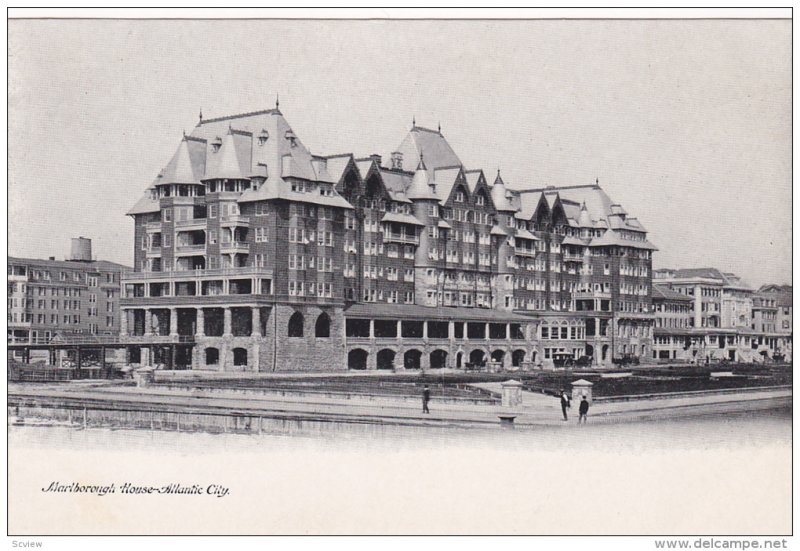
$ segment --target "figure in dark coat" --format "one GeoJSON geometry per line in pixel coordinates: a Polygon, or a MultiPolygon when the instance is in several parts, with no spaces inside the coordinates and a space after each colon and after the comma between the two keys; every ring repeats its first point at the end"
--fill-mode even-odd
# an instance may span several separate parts
{"type": "Polygon", "coordinates": [[[581,402],[579,406],[579,415],[578,424],[580,424],[582,419],[584,424],[585,424],[587,420],[587,416],[589,408],[589,403],[586,396],[583,396],[581,402]]]}
{"type": "Polygon", "coordinates": [[[567,413],[567,409],[570,408],[570,399],[566,392],[562,388],[560,399],[561,407],[564,421],[568,421],[567,413]]]}
{"type": "Polygon", "coordinates": [[[423,413],[430,413],[428,406],[428,404],[430,400],[430,391],[427,385],[424,388],[422,395],[423,411],[423,413]]]}

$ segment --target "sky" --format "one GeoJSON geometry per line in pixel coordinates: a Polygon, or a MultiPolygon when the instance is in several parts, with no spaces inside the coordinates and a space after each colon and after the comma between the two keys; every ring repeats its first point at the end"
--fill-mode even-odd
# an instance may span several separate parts
{"type": "Polygon", "coordinates": [[[71,237],[92,237],[95,257],[131,265],[133,253],[133,220],[125,215],[174,154],[183,133],[196,126],[201,108],[205,118],[271,108],[280,94],[280,109],[304,144],[315,154],[387,155],[400,144],[415,117],[418,125],[441,130],[468,169],[483,168],[491,182],[498,167],[510,188],[591,184],[597,179],[612,199],[641,221],[659,250],[654,256],[654,268],[713,267],[737,273],[755,287],[768,282],[791,283],[791,24],[790,20],[616,21],[161,21],[15,20],[9,21],[9,255],[65,258],[71,237]]]}

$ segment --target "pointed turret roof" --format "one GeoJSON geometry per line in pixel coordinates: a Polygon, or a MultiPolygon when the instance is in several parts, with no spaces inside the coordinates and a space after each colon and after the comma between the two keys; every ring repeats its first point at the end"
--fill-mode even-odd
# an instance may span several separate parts
{"type": "Polygon", "coordinates": [[[221,147],[216,153],[212,153],[207,173],[203,179],[244,179],[249,177],[251,170],[249,159],[244,159],[249,148],[243,147],[238,147],[237,141],[233,129],[230,128],[223,139],[221,147]]]}
{"type": "Polygon", "coordinates": [[[430,181],[428,171],[424,161],[423,155],[420,155],[419,162],[410,186],[406,191],[406,195],[410,200],[429,199],[437,200],[439,199],[430,186],[430,181]]]}
{"type": "Polygon", "coordinates": [[[204,151],[206,146],[205,141],[201,140],[191,139],[184,135],[176,152],[161,174],[157,184],[188,184],[199,183],[204,171],[205,167],[204,151]]]}
{"type": "Polygon", "coordinates": [[[512,211],[516,211],[515,207],[509,202],[507,195],[507,190],[500,174],[499,169],[497,175],[491,190],[492,200],[497,211],[503,212],[512,211]]]}
{"type": "Polygon", "coordinates": [[[580,227],[593,227],[593,226],[585,201],[583,201],[580,212],[578,222],[580,227]]]}

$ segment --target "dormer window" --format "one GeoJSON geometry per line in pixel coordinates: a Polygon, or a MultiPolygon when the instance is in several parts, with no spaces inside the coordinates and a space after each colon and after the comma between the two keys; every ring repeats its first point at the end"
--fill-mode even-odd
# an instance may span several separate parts
{"type": "Polygon", "coordinates": [[[218,152],[221,147],[222,143],[222,139],[218,136],[211,142],[212,149],[214,153],[218,152]]]}
{"type": "Polygon", "coordinates": [[[269,138],[269,134],[267,130],[266,129],[262,129],[258,136],[258,142],[260,146],[264,146],[268,140],[269,138]]]}
{"type": "Polygon", "coordinates": [[[485,202],[485,198],[484,198],[483,194],[478,194],[476,200],[476,205],[479,206],[484,206],[485,202]]]}
{"type": "Polygon", "coordinates": [[[285,135],[285,139],[290,141],[291,147],[296,147],[296,142],[297,138],[293,131],[290,129],[286,131],[285,135]]]}
{"type": "Polygon", "coordinates": [[[455,201],[460,203],[463,202],[464,202],[464,195],[463,191],[460,190],[456,192],[455,201]]]}

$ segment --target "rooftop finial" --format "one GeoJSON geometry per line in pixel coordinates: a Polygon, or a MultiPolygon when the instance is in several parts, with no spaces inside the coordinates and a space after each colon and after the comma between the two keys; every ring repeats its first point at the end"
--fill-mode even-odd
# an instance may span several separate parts
{"type": "Polygon", "coordinates": [[[422,170],[427,170],[427,169],[424,163],[424,154],[422,150],[423,149],[420,149],[420,153],[419,164],[417,168],[417,170],[424,169],[422,170]]]}
{"type": "Polygon", "coordinates": [[[202,109],[201,107],[199,113],[199,119],[201,123],[203,119],[202,109]]]}
{"type": "Polygon", "coordinates": [[[415,114],[414,116],[413,114],[412,119],[412,127],[415,128],[416,126],[415,114]]]}
{"type": "Polygon", "coordinates": [[[596,185],[599,185],[599,177],[596,177],[596,185]]]}
{"type": "Polygon", "coordinates": [[[186,132],[184,128],[183,133],[183,138],[185,141],[186,137],[186,132]]]}
{"type": "Polygon", "coordinates": [[[276,93],[276,98],[275,107],[276,111],[279,111],[279,95],[280,94],[276,93]]]}
{"type": "Polygon", "coordinates": [[[441,124],[439,121],[438,126],[438,132],[441,136],[441,124]]]}

